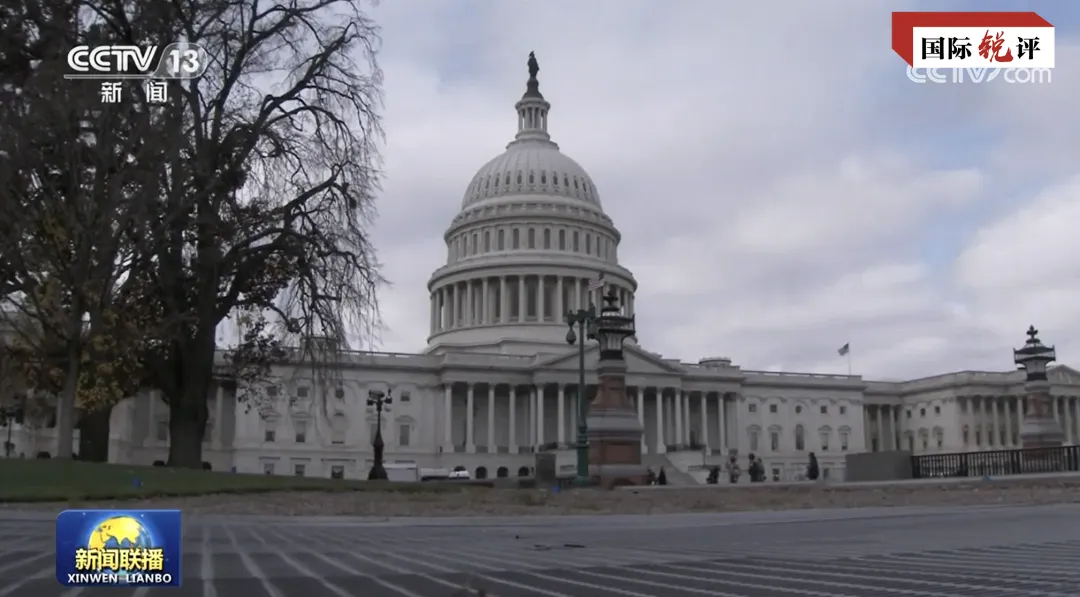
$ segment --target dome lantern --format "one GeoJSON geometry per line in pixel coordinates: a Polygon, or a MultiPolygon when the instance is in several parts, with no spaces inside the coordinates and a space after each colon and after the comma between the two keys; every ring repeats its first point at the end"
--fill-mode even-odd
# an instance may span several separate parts
{"type": "Polygon", "coordinates": [[[518,132],[515,138],[519,141],[528,140],[534,140],[551,141],[547,130],[548,116],[550,105],[543,97],[539,90],[539,82],[537,78],[539,67],[534,52],[530,52],[528,62],[529,77],[525,94],[515,105],[518,113],[518,132]]]}

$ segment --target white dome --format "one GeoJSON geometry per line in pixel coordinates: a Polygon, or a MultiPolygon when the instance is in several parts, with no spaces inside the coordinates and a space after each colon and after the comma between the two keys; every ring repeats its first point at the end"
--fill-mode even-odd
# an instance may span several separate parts
{"type": "Polygon", "coordinates": [[[447,263],[434,271],[428,283],[431,305],[429,352],[495,352],[530,355],[566,352],[566,313],[600,303],[602,291],[617,293],[627,312],[633,313],[633,298],[637,285],[631,272],[619,265],[617,253],[622,238],[611,219],[603,211],[595,184],[579,164],[560,152],[548,133],[548,116],[551,106],[540,92],[535,57],[530,54],[526,92],[516,104],[518,132],[502,154],[487,162],[471,179],[459,210],[445,233],[447,263]]]}
{"type": "Polygon", "coordinates": [[[463,209],[484,200],[506,196],[538,194],[577,199],[601,207],[595,184],[579,164],[561,152],[555,143],[543,140],[520,140],[510,144],[504,153],[496,157],[480,168],[470,183],[462,202],[463,209]]]}

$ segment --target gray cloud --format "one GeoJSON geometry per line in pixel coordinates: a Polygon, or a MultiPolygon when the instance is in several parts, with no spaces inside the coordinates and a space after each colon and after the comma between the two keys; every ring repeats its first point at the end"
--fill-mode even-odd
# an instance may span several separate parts
{"type": "Polygon", "coordinates": [[[1064,118],[1080,98],[1073,49],[1059,47],[1054,89],[996,85],[928,89],[906,82],[902,61],[888,50],[889,10],[867,2],[764,3],[742,6],[716,2],[657,3],[644,1],[443,3],[417,0],[382,4],[373,15],[384,25],[387,102],[386,181],[375,238],[393,286],[384,290],[384,350],[422,350],[428,327],[427,276],[446,259],[442,237],[474,172],[511,140],[515,124],[513,105],[524,89],[525,55],[535,49],[541,63],[541,88],[550,102],[553,139],[592,174],[606,209],[624,234],[619,260],[639,277],[639,336],[645,348],[687,360],[722,354],[749,368],[846,372],[846,361],[835,354],[840,344],[852,342],[854,371],[873,377],[912,377],[961,368],[1007,368],[1028,324],[1041,325],[1064,359],[1076,363],[1080,350],[1079,241],[1048,214],[1071,218],[1080,203],[1078,188],[1061,186],[1076,163],[1075,120],[1064,118]],[[1042,258],[1028,254],[1033,237],[1054,250],[1042,258]],[[864,50],[851,55],[837,51],[837,42],[864,50]]]}

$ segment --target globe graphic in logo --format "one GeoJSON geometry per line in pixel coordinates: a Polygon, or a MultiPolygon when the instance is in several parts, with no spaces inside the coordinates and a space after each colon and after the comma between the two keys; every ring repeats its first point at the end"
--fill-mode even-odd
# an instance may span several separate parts
{"type": "MultiPolygon", "coordinates": [[[[121,516],[106,519],[97,525],[88,537],[86,547],[90,549],[119,549],[140,547],[145,548],[153,548],[153,541],[150,533],[138,519],[130,516],[121,516]]],[[[126,570],[113,570],[117,574],[126,576],[126,570]]]]}

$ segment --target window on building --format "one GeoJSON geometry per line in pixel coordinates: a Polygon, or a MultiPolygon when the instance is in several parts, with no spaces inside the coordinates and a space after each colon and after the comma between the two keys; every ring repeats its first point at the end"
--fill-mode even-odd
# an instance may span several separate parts
{"type": "Polygon", "coordinates": [[[566,232],[563,228],[558,231],[558,249],[564,251],[566,250],[566,232]]]}
{"type": "Polygon", "coordinates": [[[273,398],[278,396],[278,387],[273,385],[266,387],[266,396],[273,398]]]}
{"type": "Polygon", "coordinates": [[[829,451],[829,444],[830,434],[828,430],[822,430],[819,432],[821,451],[829,451]]]}
{"type": "Polygon", "coordinates": [[[841,451],[847,451],[849,444],[849,433],[846,431],[841,431],[840,434],[840,447],[841,451]]]}
{"type": "Polygon", "coordinates": [[[911,419],[912,417],[912,412],[911,410],[907,410],[906,413],[906,417],[907,419],[911,419]]]}
{"type": "Polygon", "coordinates": [[[928,449],[928,439],[925,435],[922,438],[922,448],[924,451],[928,449]]]}
{"type": "Polygon", "coordinates": [[[796,425],[795,430],[795,448],[797,451],[801,451],[805,450],[805,436],[804,427],[801,425],[796,425]]]}
{"type": "Polygon", "coordinates": [[[752,413],[756,413],[757,411],[757,405],[755,404],[749,404],[748,407],[748,412],[752,413]]]}
{"type": "Polygon", "coordinates": [[[935,431],[935,436],[936,446],[939,450],[943,448],[944,439],[943,436],[943,430],[939,429],[935,431]]]}
{"type": "Polygon", "coordinates": [[[411,401],[411,395],[409,391],[404,391],[400,393],[399,402],[403,403],[407,403],[411,401]]]}
{"type": "Polygon", "coordinates": [[[749,441],[750,451],[754,452],[758,451],[759,447],[759,435],[757,431],[750,431],[748,435],[749,435],[749,441]]]}
{"type": "Polygon", "coordinates": [[[272,462],[264,462],[262,466],[264,475],[273,475],[275,472],[275,464],[272,462]]]}
{"type": "Polygon", "coordinates": [[[471,249],[470,253],[474,255],[479,251],[479,233],[473,233],[472,236],[471,249]]]}
{"type": "Polygon", "coordinates": [[[156,424],[156,437],[157,441],[167,442],[169,438],[169,425],[168,421],[158,421],[156,424]]]}
{"type": "Polygon", "coordinates": [[[514,228],[512,231],[512,242],[511,240],[512,249],[520,249],[520,229],[514,228]]]}
{"type": "Polygon", "coordinates": [[[964,426],[962,430],[962,442],[965,447],[969,445],[970,441],[970,434],[968,426],[964,426]]]}
{"type": "Polygon", "coordinates": [[[340,413],[335,414],[331,423],[332,427],[332,444],[341,444],[345,443],[347,427],[347,419],[344,414],[340,413]]]}
{"type": "Polygon", "coordinates": [[[294,467],[294,476],[301,477],[305,476],[306,469],[306,465],[301,463],[295,463],[293,469],[294,467]]]}
{"type": "Polygon", "coordinates": [[[302,399],[307,398],[309,394],[309,388],[302,386],[296,388],[296,394],[297,398],[302,399]]]}
{"type": "Polygon", "coordinates": [[[820,414],[828,414],[828,407],[826,406],[821,406],[820,409],[820,414]]]}
{"type": "Polygon", "coordinates": [[[343,388],[340,387],[335,390],[335,398],[339,400],[343,400],[345,397],[345,392],[343,388]]]}
{"type": "Polygon", "coordinates": [[[579,232],[575,230],[572,235],[572,252],[580,252],[580,241],[579,232]]]}
{"type": "Polygon", "coordinates": [[[484,252],[491,252],[491,236],[490,231],[484,231],[484,252]]]}
{"type": "Polygon", "coordinates": [[[591,234],[586,234],[585,241],[586,239],[586,254],[592,254],[592,238],[591,234]]]}
{"type": "Polygon", "coordinates": [[[308,424],[307,420],[301,419],[294,421],[295,441],[297,443],[305,443],[308,428],[308,424]]]}
{"type": "Polygon", "coordinates": [[[939,406],[935,406],[934,409],[934,414],[936,415],[940,415],[941,413],[941,407],[939,406]]]}
{"type": "Polygon", "coordinates": [[[527,249],[536,249],[536,232],[534,228],[529,228],[527,232],[527,249]]]}
{"type": "Polygon", "coordinates": [[[773,482],[779,482],[780,478],[781,472],[779,468],[772,468],[772,478],[773,482]]]}
{"type": "Polygon", "coordinates": [[[981,430],[977,428],[974,435],[975,439],[975,444],[977,445],[981,445],[982,441],[982,435],[981,430]]]}
{"type": "Polygon", "coordinates": [[[264,421],[264,442],[274,442],[276,438],[276,421],[267,420],[269,421],[264,421]]]}
{"type": "Polygon", "coordinates": [[[926,415],[926,410],[925,408],[921,408],[920,411],[920,417],[925,417],[926,415]]]}
{"type": "Polygon", "coordinates": [[[770,449],[773,451],[778,451],[780,442],[780,435],[778,431],[770,432],[770,449]]]}
{"type": "Polygon", "coordinates": [[[802,406],[796,406],[795,409],[795,414],[801,414],[803,409],[802,410],[802,406]]]}
{"type": "Polygon", "coordinates": [[[411,429],[409,424],[400,424],[398,430],[398,446],[410,446],[410,433],[411,429]]]}
{"type": "Polygon", "coordinates": [[[505,232],[502,228],[497,231],[497,250],[501,251],[505,249],[505,232]]]}
{"type": "Polygon", "coordinates": [[[777,413],[778,411],[778,406],[775,404],[773,404],[769,406],[769,412],[773,414],[777,413]]]}
{"type": "Polygon", "coordinates": [[[839,411],[841,415],[845,415],[847,411],[847,410],[846,406],[840,406],[839,409],[839,411]]]}
{"type": "Polygon", "coordinates": [[[330,479],[344,479],[344,472],[345,468],[344,465],[331,465],[330,479]]]}
{"type": "Polygon", "coordinates": [[[551,249],[551,229],[545,228],[543,232],[543,249],[551,249]]]}

